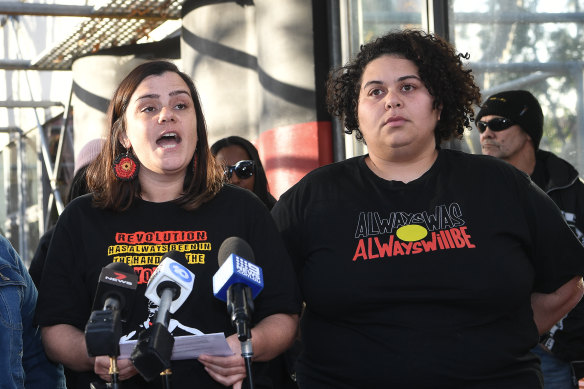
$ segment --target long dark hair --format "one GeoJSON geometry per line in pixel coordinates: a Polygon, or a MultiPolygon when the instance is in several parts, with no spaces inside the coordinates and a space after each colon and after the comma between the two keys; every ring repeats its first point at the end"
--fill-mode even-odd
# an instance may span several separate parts
{"type": "Polygon", "coordinates": [[[253,144],[244,138],[237,136],[229,136],[216,141],[211,147],[211,152],[214,157],[220,150],[226,147],[235,145],[243,148],[254,162],[254,175],[255,177],[253,191],[264,203],[270,210],[277,200],[270,194],[266,174],[261,161],[258,151],[253,144]]]}
{"type": "Polygon", "coordinates": [[[194,104],[197,121],[197,146],[186,175],[183,186],[183,195],[174,201],[187,210],[195,209],[215,196],[222,186],[222,171],[209,151],[206,124],[198,93],[193,82],[189,76],[182,72],[172,62],[161,60],[147,62],[138,66],[129,73],[120,84],[115,92],[108,109],[109,137],[103,146],[102,152],[90,166],[87,173],[87,178],[90,189],[94,192],[94,202],[98,207],[120,211],[129,208],[132,204],[135,198],[140,196],[141,190],[139,179],[135,179],[131,181],[121,181],[116,178],[113,169],[113,163],[116,156],[127,151],[120,141],[120,135],[126,131],[125,113],[131,97],[142,81],[149,76],[172,72],[178,74],[189,88],[194,104]]]}

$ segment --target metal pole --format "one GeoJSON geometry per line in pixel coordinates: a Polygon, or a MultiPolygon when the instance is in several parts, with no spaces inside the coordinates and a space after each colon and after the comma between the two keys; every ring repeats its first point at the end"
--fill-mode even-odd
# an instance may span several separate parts
{"type": "Polygon", "coordinates": [[[0,108],[49,108],[57,106],[63,106],[62,102],[48,101],[15,101],[0,101],[0,108]]]}
{"type": "Polygon", "coordinates": [[[54,200],[54,196],[52,192],[51,192],[47,200],[47,209],[46,213],[44,217],[44,228],[43,233],[47,231],[49,228],[50,222],[50,218],[52,211],[54,200]]]}
{"type": "MultiPolygon", "coordinates": [[[[329,58],[330,66],[336,67],[342,64],[341,32],[340,21],[340,11],[339,0],[328,0],[327,9],[327,14],[329,21],[329,47],[330,53],[329,58]]],[[[337,117],[331,117],[333,151],[333,161],[341,161],[346,158],[345,147],[345,139],[343,125],[337,117]]]]}
{"type": "Polygon", "coordinates": [[[70,110],[73,92],[73,84],[70,89],[70,92],[63,116],[58,145],[55,161],[55,166],[54,168],[55,176],[57,176],[61,166],[62,152],[63,144],[65,140],[67,125],[70,115],[70,110]]]}
{"type": "Polygon", "coordinates": [[[26,190],[24,170],[25,153],[24,132],[19,127],[0,127],[0,133],[16,133],[18,137],[16,142],[17,164],[16,166],[18,182],[18,188],[17,199],[19,206],[18,218],[19,220],[18,226],[19,232],[18,251],[22,259],[26,261],[28,260],[27,255],[28,241],[26,233],[26,190]]]}
{"type": "Polygon", "coordinates": [[[577,117],[576,124],[576,132],[577,168],[580,174],[580,177],[584,177],[584,96],[584,68],[576,69],[571,73],[574,75],[577,93],[577,102],[576,113],[577,117]]]}
{"type": "Polygon", "coordinates": [[[96,10],[93,6],[80,6],[53,4],[43,4],[12,2],[0,2],[0,14],[7,15],[56,16],[81,17],[120,19],[137,19],[160,20],[177,20],[181,17],[165,14],[158,12],[147,13],[133,12],[113,12],[104,6],[96,10]]]}
{"type": "Polygon", "coordinates": [[[32,66],[31,65],[31,61],[29,60],[21,60],[5,59],[1,59],[0,62],[0,69],[7,70],[20,70],[27,69],[32,66]]]}
{"type": "Polygon", "coordinates": [[[18,134],[17,151],[18,155],[17,166],[17,172],[19,184],[19,194],[18,196],[20,217],[19,230],[19,252],[23,261],[28,261],[28,255],[27,251],[28,243],[28,238],[26,233],[27,229],[26,216],[26,210],[27,206],[26,199],[26,183],[24,171],[25,151],[25,147],[22,134],[22,130],[18,134]]]}
{"type": "MultiPolygon", "coordinates": [[[[50,179],[51,190],[54,196],[59,216],[65,207],[59,190],[57,186],[56,179],[57,175],[53,168],[53,165],[50,159],[50,156],[48,144],[44,130],[40,123],[40,119],[36,107],[34,110],[38,133],[41,144],[41,151],[45,168],[50,179]]],[[[33,96],[31,84],[26,71],[25,73],[25,77],[28,87],[30,96],[32,101],[33,96]]],[[[15,36],[18,42],[18,33],[15,26],[16,21],[13,18],[11,25],[15,36]]],[[[18,50],[21,57],[20,47],[18,44],[18,50]]],[[[22,223],[26,222],[22,219],[22,223]]]]}
{"type": "Polygon", "coordinates": [[[35,115],[37,119],[37,127],[41,144],[41,151],[44,163],[45,168],[49,177],[51,189],[54,196],[58,214],[60,215],[64,209],[64,204],[59,190],[57,186],[57,178],[56,173],[54,170],[53,164],[50,159],[50,155],[48,143],[44,130],[39,121],[38,116],[35,109],[35,115]]]}

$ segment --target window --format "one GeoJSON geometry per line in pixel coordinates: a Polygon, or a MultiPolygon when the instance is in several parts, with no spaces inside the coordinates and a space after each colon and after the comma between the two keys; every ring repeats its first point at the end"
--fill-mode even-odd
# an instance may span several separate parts
{"type": "MultiPolygon", "coordinates": [[[[447,30],[442,26],[431,25],[432,21],[441,24],[440,11],[431,6],[442,2],[435,0],[347,0],[341,1],[342,27],[343,63],[358,50],[360,45],[392,29],[399,28],[424,28],[433,31],[448,31],[448,38],[456,47],[459,52],[471,54],[468,65],[472,69],[484,98],[500,91],[512,89],[527,89],[538,98],[544,113],[544,135],[540,145],[542,149],[551,151],[576,166],[582,177],[584,173],[584,64],[582,54],[584,47],[584,0],[488,0],[477,2],[462,0],[448,0],[447,30]],[[428,15],[427,9],[432,9],[434,14],[428,15]]],[[[465,134],[465,139],[460,148],[471,153],[481,153],[477,130],[473,129],[465,134]]],[[[346,156],[358,155],[366,152],[366,148],[352,138],[346,137],[346,156]]]]}
{"type": "MultiPolygon", "coordinates": [[[[426,9],[425,0],[347,0],[341,2],[341,15],[344,35],[341,39],[343,49],[343,63],[345,63],[359,51],[361,45],[391,30],[409,28],[422,28],[422,20],[427,20],[425,11],[426,9]]],[[[345,150],[347,157],[367,153],[364,143],[356,141],[354,135],[345,135],[345,150]]]]}
{"type": "MultiPolygon", "coordinates": [[[[492,0],[480,2],[471,2],[464,0],[453,0],[450,10],[451,39],[459,51],[470,53],[470,65],[485,100],[489,95],[505,90],[518,89],[530,90],[539,101],[544,113],[544,134],[539,148],[551,151],[576,166],[582,176],[584,170],[584,160],[583,83],[582,79],[583,67],[582,53],[584,46],[584,12],[584,1],[556,0],[509,1],[503,0],[492,0]]],[[[472,153],[481,153],[477,130],[472,130],[466,137],[467,146],[472,153]]]]}

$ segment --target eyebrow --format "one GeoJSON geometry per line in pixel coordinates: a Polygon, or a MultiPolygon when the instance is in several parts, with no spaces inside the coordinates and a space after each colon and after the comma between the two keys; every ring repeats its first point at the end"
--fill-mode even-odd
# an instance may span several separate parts
{"type": "MultiPolygon", "coordinates": [[[[413,78],[421,81],[420,77],[419,77],[416,75],[404,75],[406,76],[402,76],[397,79],[397,82],[400,82],[409,79],[413,78]]],[[[373,84],[378,85],[382,85],[383,83],[382,81],[376,80],[371,80],[373,81],[368,81],[368,82],[364,84],[363,88],[365,88],[368,86],[373,84]]]]}
{"type": "MultiPolygon", "coordinates": [[[[160,98],[160,94],[156,94],[154,93],[152,94],[147,94],[139,97],[135,100],[138,101],[144,99],[153,98],[155,99],[160,98]]],[[[184,90],[177,90],[169,93],[169,96],[176,96],[181,94],[185,94],[189,96],[190,98],[190,94],[188,91],[184,90]]]]}

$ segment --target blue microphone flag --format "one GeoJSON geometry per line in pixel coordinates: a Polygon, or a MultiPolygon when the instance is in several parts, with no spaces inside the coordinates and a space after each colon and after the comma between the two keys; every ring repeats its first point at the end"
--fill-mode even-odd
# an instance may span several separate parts
{"type": "Polygon", "coordinates": [[[260,293],[264,286],[262,268],[235,254],[231,253],[213,277],[213,291],[215,297],[223,301],[227,301],[227,291],[231,285],[241,283],[250,287],[253,299],[260,293]]]}

